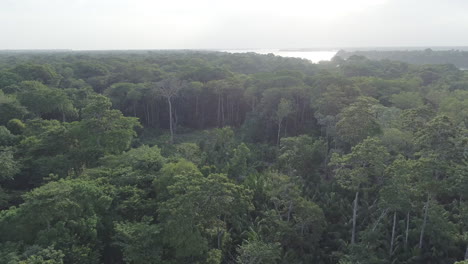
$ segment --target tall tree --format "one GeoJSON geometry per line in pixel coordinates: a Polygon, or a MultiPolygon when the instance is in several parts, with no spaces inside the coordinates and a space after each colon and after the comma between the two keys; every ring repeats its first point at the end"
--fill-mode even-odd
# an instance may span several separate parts
{"type": "Polygon", "coordinates": [[[166,189],[167,191],[159,196],[165,200],[160,202],[158,211],[161,223],[163,240],[175,257],[180,262],[189,259],[201,259],[210,248],[222,250],[224,246],[224,239],[229,231],[228,226],[234,227],[238,225],[238,216],[246,214],[250,209],[250,196],[247,190],[233,183],[224,174],[211,174],[207,177],[203,176],[194,165],[186,161],[182,161],[172,164],[168,164],[162,169],[163,177],[155,180],[156,189],[166,189]]]}
{"type": "Polygon", "coordinates": [[[174,129],[173,125],[174,121],[173,116],[173,99],[179,95],[180,90],[186,87],[186,82],[176,78],[172,77],[170,78],[164,79],[156,84],[157,91],[167,100],[168,106],[168,114],[170,134],[170,143],[172,144],[174,141],[174,129]]]}
{"type": "Polygon", "coordinates": [[[376,110],[375,106],[379,103],[376,99],[369,97],[358,97],[356,102],[345,108],[343,110],[339,115],[339,120],[336,125],[337,133],[340,139],[352,146],[360,142],[369,136],[374,136],[380,132],[380,128],[376,116],[376,110]]]}
{"type": "Polygon", "coordinates": [[[393,221],[390,241],[389,246],[389,254],[391,257],[394,253],[394,248],[396,232],[397,217],[398,213],[406,213],[406,220],[405,247],[407,246],[408,242],[410,214],[412,202],[411,198],[413,186],[411,181],[412,169],[412,160],[406,160],[401,156],[389,166],[386,172],[384,186],[379,193],[381,206],[393,213],[393,221]]]}
{"type": "Polygon", "coordinates": [[[379,139],[373,138],[367,138],[359,144],[352,148],[352,152],[345,155],[339,155],[334,153],[329,164],[334,167],[334,171],[339,184],[344,188],[355,192],[355,196],[353,204],[351,245],[356,242],[356,227],[359,193],[362,191],[368,191],[374,189],[383,183],[383,175],[389,156],[388,152],[379,139]]]}
{"type": "Polygon", "coordinates": [[[105,191],[105,187],[93,181],[76,179],[72,180],[62,180],[44,185],[24,195],[24,202],[20,206],[11,208],[0,215],[0,229],[2,233],[1,242],[10,241],[32,245],[36,244],[43,247],[54,245],[54,249],[63,251],[65,263],[83,263],[98,264],[100,257],[100,230],[103,225],[103,216],[110,206],[111,198],[105,191]]]}
{"type": "Polygon", "coordinates": [[[129,148],[133,139],[136,135],[135,129],[141,126],[136,118],[132,117],[124,117],[122,113],[118,110],[110,109],[111,103],[109,99],[101,95],[97,95],[90,98],[89,104],[83,110],[83,120],[79,122],[73,122],[70,127],[70,135],[74,144],[71,150],[76,161],[82,165],[96,164],[98,158],[106,154],[119,154],[129,148]]]}
{"type": "Polygon", "coordinates": [[[277,107],[276,115],[275,115],[277,126],[278,124],[277,139],[277,143],[278,147],[280,143],[280,137],[281,127],[284,120],[287,117],[293,112],[293,108],[292,103],[290,100],[283,98],[282,97],[277,107]]]}

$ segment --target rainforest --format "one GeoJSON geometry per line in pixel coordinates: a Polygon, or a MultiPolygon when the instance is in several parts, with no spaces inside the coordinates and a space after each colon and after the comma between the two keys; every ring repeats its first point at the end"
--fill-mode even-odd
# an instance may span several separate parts
{"type": "MultiPolygon", "coordinates": [[[[363,54],[351,54],[315,64],[303,59],[258,54],[187,50],[145,51],[0,51],[0,263],[46,264],[150,263],[245,264],[294,263],[341,264],[448,264],[468,262],[468,72],[458,69],[466,63],[432,64],[404,62],[390,57],[369,59],[363,54]]],[[[436,51],[425,50],[407,56],[431,56],[433,63],[446,63],[436,51]]],[[[467,54],[451,52],[449,56],[463,56],[467,54]]]]}

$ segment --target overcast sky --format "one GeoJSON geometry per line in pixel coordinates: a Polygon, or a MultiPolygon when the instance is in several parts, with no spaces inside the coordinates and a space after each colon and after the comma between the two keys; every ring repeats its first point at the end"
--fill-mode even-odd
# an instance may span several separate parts
{"type": "Polygon", "coordinates": [[[222,49],[245,48],[286,48],[396,46],[468,46],[468,0],[286,0],[282,1],[270,0],[180,0],[0,0],[0,49],[206,49],[215,48],[222,49]]]}

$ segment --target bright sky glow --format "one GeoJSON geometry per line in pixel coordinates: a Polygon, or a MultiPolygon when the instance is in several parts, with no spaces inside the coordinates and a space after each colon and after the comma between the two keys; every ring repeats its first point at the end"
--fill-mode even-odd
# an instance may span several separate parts
{"type": "Polygon", "coordinates": [[[223,0],[60,0],[0,0],[0,49],[48,49],[59,48],[82,49],[144,49],[217,48],[221,49],[244,48],[281,48],[371,46],[409,46],[468,45],[468,19],[465,13],[468,8],[468,1],[460,0],[293,0],[286,1],[250,0],[227,1],[223,0]]]}

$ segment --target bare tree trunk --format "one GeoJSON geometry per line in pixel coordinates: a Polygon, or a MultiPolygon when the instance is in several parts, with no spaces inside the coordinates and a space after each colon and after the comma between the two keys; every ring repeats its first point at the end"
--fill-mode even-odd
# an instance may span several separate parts
{"type": "Polygon", "coordinates": [[[219,93],[218,98],[218,104],[217,119],[217,126],[220,127],[221,111],[221,96],[219,93]]]}
{"type": "MultiPolygon", "coordinates": [[[[298,127],[298,120],[299,122],[298,118],[299,119],[298,115],[300,114],[299,111],[296,111],[294,114],[294,128],[296,131],[297,133],[298,127]]],[[[299,110],[299,103],[297,98],[295,98],[295,103],[298,107],[299,110]]]]}
{"type": "Polygon", "coordinates": [[[288,122],[287,118],[285,123],[284,130],[284,137],[288,136],[287,135],[288,122]]]}
{"type": "Polygon", "coordinates": [[[394,211],[393,220],[392,234],[391,237],[390,250],[389,255],[391,256],[393,253],[394,242],[396,226],[396,219],[397,215],[396,211],[394,211]]]}
{"type": "Polygon", "coordinates": [[[277,213],[279,217],[279,220],[282,221],[282,216],[280,212],[279,213],[278,204],[277,206],[276,202],[272,203],[274,204],[275,210],[277,213]]]}
{"type": "Polygon", "coordinates": [[[305,109],[306,107],[304,102],[302,105],[301,118],[301,122],[303,128],[304,125],[305,113],[305,109]]]}
{"type": "Polygon", "coordinates": [[[280,142],[280,138],[281,124],[281,119],[278,123],[278,127],[277,138],[277,146],[279,146],[280,142]]]}
{"type": "Polygon", "coordinates": [[[221,249],[222,244],[222,240],[224,233],[224,231],[218,231],[217,239],[217,243],[218,249],[221,249]]]}
{"type": "Polygon", "coordinates": [[[467,245],[465,253],[464,260],[468,260],[468,245],[467,245]]]}
{"type": "Polygon", "coordinates": [[[201,111],[200,123],[199,127],[202,128],[204,127],[205,121],[205,112],[202,104],[201,111]]]}
{"type": "Polygon", "coordinates": [[[421,249],[423,245],[423,240],[425,229],[427,223],[427,219],[429,204],[429,195],[428,193],[424,213],[424,217],[423,224],[421,230],[420,236],[419,247],[421,249]]]}
{"type": "Polygon", "coordinates": [[[354,205],[353,212],[352,232],[351,244],[355,244],[356,232],[356,222],[357,218],[358,200],[359,192],[357,191],[355,195],[354,205]]]}
{"type": "Polygon", "coordinates": [[[224,95],[221,100],[221,118],[222,116],[221,123],[221,127],[224,127],[225,125],[225,108],[224,103],[225,99],[224,101],[224,95]]]}
{"type": "Polygon", "coordinates": [[[177,111],[177,107],[175,107],[174,111],[173,126],[173,132],[176,133],[177,131],[178,118],[177,111]]]}
{"type": "Polygon", "coordinates": [[[225,105],[226,105],[225,109],[226,113],[226,120],[227,118],[226,123],[229,125],[231,125],[231,103],[229,99],[229,93],[226,97],[226,101],[225,105]]]}
{"type": "Polygon", "coordinates": [[[169,108],[169,119],[170,135],[170,144],[174,143],[173,142],[173,132],[172,115],[172,105],[171,98],[169,97],[167,97],[169,108]]]}
{"type": "Polygon", "coordinates": [[[150,126],[149,111],[149,106],[147,102],[146,105],[146,121],[148,126],[150,126]]]}
{"type": "Polygon", "coordinates": [[[386,210],[383,210],[380,216],[379,216],[372,229],[372,231],[376,231],[375,230],[380,222],[384,217],[387,213],[388,209],[384,209],[386,210]]]}
{"type": "Polygon", "coordinates": [[[158,111],[158,107],[155,107],[154,102],[151,105],[151,123],[153,127],[155,123],[159,128],[160,126],[160,112],[158,111]]]}
{"type": "Polygon", "coordinates": [[[236,125],[237,121],[236,123],[237,117],[236,117],[237,115],[237,111],[236,102],[235,100],[232,104],[232,119],[233,125],[236,125]]]}
{"type": "Polygon", "coordinates": [[[288,209],[287,222],[291,221],[290,220],[290,218],[292,211],[292,201],[290,201],[288,209]]]}
{"type": "Polygon", "coordinates": [[[407,214],[406,225],[405,243],[405,247],[406,249],[408,244],[409,230],[410,217],[410,213],[408,210],[407,214]]]}
{"type": "MultiPolygon", "coordinates": [[[[234,105],[235,101],[234,100],[228,105],[230,105],[229,110],[229,125],[232,126],[234,125],[234,105]]],[[[229,96],[228,97],[229,99],[229,96]]]]}
{"type": "Polygon", "coordinates": [[[240,104],[238,101],[236,109],[236,125],[240,125],[241,124],[239,112],[240,110],[240,104]]]}
{"type": "Polygon", "coordinates": [[[156,115],[157,120],[157,124],[160,128],[159,121],[159,113],[155,112],[154,105],[154,101],[151,101],[149,109],[149,115],[148,119],[149,121],[149,125],[154,126],[155,122],[154,121],[156,115]]]}
{"type": "Polygon", "coordinates": [[[199,97],[197,94],[196,98],[195,111],[195,121],[197,128],[200,128],[199,115],[199,97]]]}

